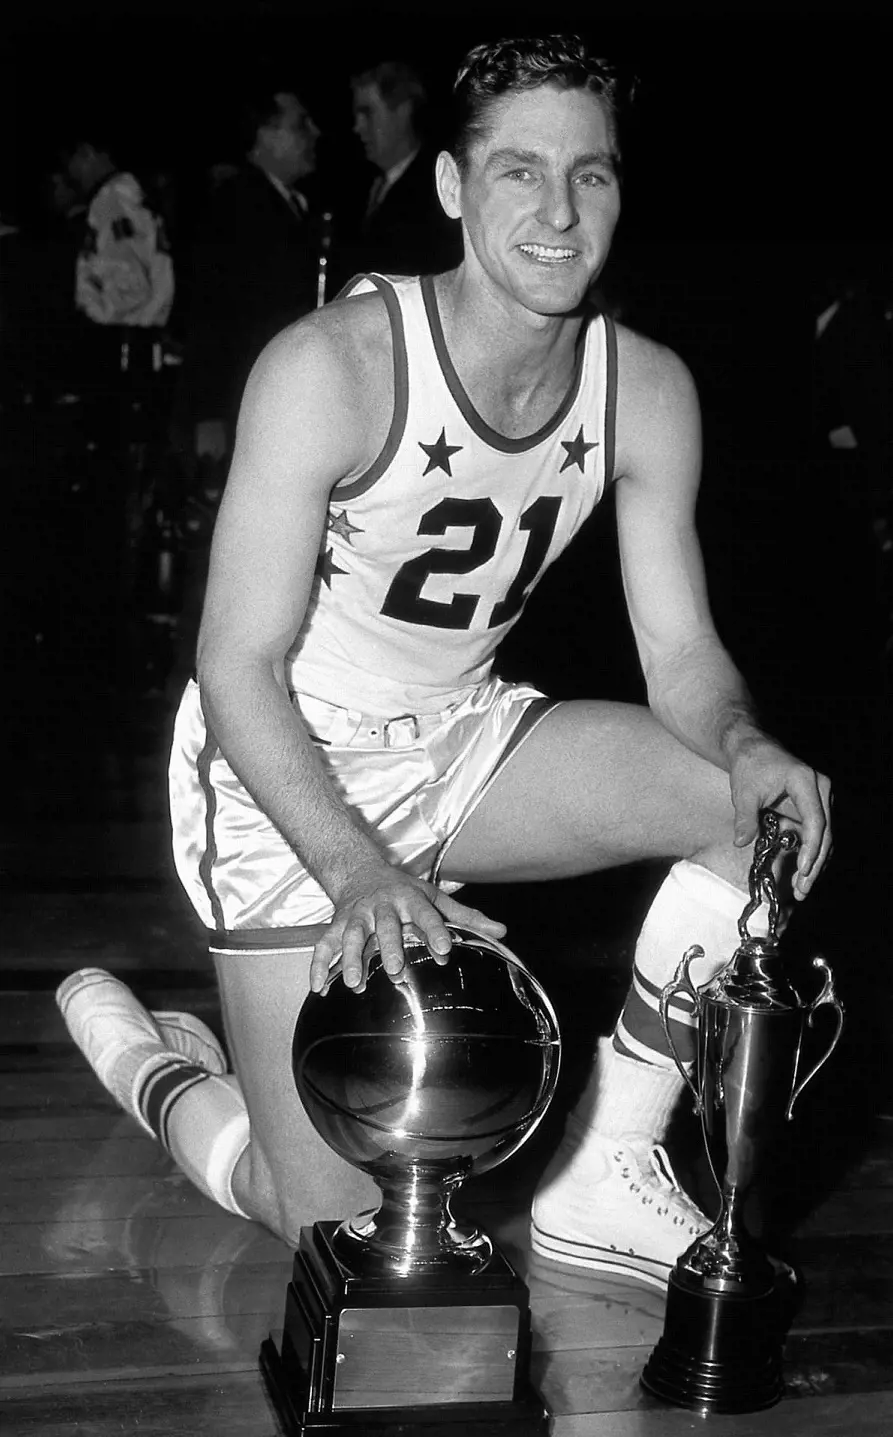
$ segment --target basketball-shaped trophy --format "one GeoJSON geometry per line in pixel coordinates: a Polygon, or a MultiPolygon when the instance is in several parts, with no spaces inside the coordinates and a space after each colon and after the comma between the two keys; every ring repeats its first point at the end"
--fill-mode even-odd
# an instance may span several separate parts
{"type": "Polygon", "coordinates": [[[263,1346],[260,1363],[285,1433],[453,1434],[545,1434],[546,1411],[528,1383],[530,1324],[528,1290],[491,1238],[476,1225],[459,1222],[450,1203],[467,1177],[485,1172],[513,1154],[538,1125],[553,1095],[558,1075],[560,1043],[556,1016],[540,984],[503,945],[451,926],[452,950],[447,963],[437,963],[421,939],[404,933],[405,967],[397,983],[386,974],[377,954],[370,961],[365,991],[358,994],[335,981],[326,995],[309,995],[296,1024],[293,1053],[296,1088],[317,1131],[337,1153],[372,1176],[383,1194],[378,1210],[303,1228],[288,1292],[281,1347],[271,1338],[263,1346]]]}

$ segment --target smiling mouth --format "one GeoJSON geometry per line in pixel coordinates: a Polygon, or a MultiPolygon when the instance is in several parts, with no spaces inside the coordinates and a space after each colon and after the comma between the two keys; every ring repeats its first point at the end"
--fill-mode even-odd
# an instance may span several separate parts
{"type": "Polygon", "coordinates": [[[522,254],[540,264],[553,265],[567,264],[579,257],[579,253],[576,249],[564,247],[557,247],[528,243],[523,243],[517,246],[522,254]]]}

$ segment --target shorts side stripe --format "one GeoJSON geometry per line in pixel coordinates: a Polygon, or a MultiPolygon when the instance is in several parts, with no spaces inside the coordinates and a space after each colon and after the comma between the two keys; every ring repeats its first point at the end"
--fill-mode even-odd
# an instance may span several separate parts
{"type": "Polygon", "coordinates": [[[205,848],[199,863],[199,876],[209,900],[215,929],[224,929],[225,921],[222,903],[213,886],[213,869],[217,856],[215,825],[217,805],[216,793],[210,778],[211,763],[219,750],[216,741],[206,721],[206,740],[196,762],[196,773],[205,801],[205,848]]]}
{"type": "Polygon", "coordinates": [[[531,701],[527,706],[512,729],[490,772],[480,787],[454,830],[445,841],[438,854],[432,868],[431,881],[436,884],[451,845],[486,794],[500,770],[546,716],[560,705],[561,701],[542,696],[531,701]]]}

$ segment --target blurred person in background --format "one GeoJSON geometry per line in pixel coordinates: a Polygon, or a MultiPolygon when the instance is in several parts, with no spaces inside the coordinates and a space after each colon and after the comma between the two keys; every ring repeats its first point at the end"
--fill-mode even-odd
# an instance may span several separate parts
{"type": "Polygon", "coordinates": [[[344,236],[343,246],[336,260],[338,278],[342,282],[361,272],[407,275],[435,273],[454,267],[461,259],[460,228],[446,217],[437,197],[434,170],[437,151],[425,132],[430,99],[418,71],[401,60],[386,60],[352,77],[354,132],[361,142],[366,158],[377,172],[364,198],[362,212],[355,217],[352,234],[344,236]]]}
{"type": "Polygon", "coordinates": [[[254,361],[267,342],[282,328],[307,314],[316,304],[318,231],[300,184],[316,170],[316,150],[320,131],[305,105],[293,90],[262,86],[246,96],[240,114],[241,163],[225,171],[211,193],[199,231],[192,264],[192,287],[178,415],[195,458],[222,462],[230,453],[241,392],[254,361]]]}

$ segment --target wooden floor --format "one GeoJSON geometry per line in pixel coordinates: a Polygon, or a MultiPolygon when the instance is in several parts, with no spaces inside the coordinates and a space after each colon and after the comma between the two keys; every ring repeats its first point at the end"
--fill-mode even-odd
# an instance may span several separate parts
{"type": "MultiPolygon", "coordinates": [[[[80,743],[75,722],[66,747],[25,792],[3,842],[4,969],[0,1030],[0,1426],[3,1437],[107,1437],[120,1433],[271,1437],[277,1430],[258,1371],[258,1345],[281,1318],[291,1254],[265,1230],[221,1213],[180,1177],[165,1154],[118,1110],[69,1042],[51,997],[57,981],[79,966],[98,964],[126,977],[149,1005],[188,1008],[219,1028],[217,1002],[200,932],[173,879],[168,859],[162,773],[169,709],[158,699],[134,729],[118,728],[114,744],[91,750],[82,766],[69,761],[80,743]]],[[[860,972],[876,974],[860,1010],[880,1015],[875,1026],[851,1020],[847,1040],[803,1102],[765,1223],[803,1272],[805,1293],[786,1348],[787,1399],[769,1413],[704,1419],[651,1402],[639,1388],[639,1373],[661,1331],[663,1299],[655,1293],[532,1263],[526,1240],[526,1206],[562,1112],[514,1161],[466,1194],[530,1284],[534,1319],[533,1379],[553,1414],[554,1437],[654,1437],[693,1432],[861,1437],[893,1432],[893,1115],[883,1042],[891,994],[888,955],[863,955],[860,972]]],[[[565,939],[557,922],[551,930],[561,952],[549,969],[559,1011],[567,1015],[566,1099],[584,1060],[584,1029],[606,1028],[625,982],[625,944],[565,939]]],[[[679,1134],[688,1186],[709,1203],[693,1126],[679,1134]]],[[[580,885],[569,886],[564,911],[581,897],[580,885]]],[[[533,931],[523,914],[516,933],[533,931]]]]}

